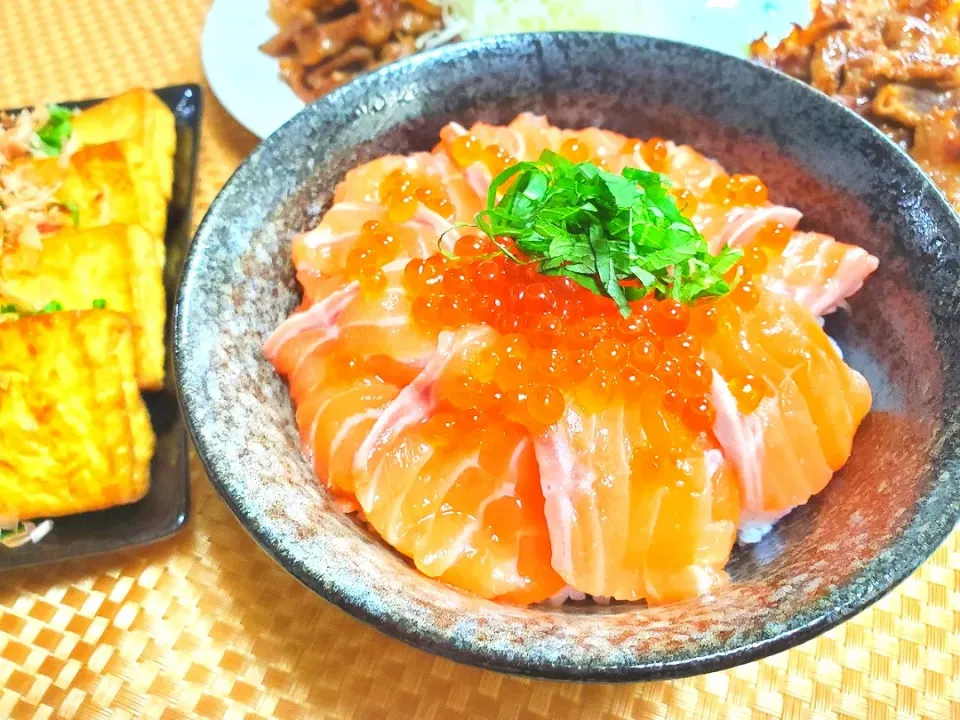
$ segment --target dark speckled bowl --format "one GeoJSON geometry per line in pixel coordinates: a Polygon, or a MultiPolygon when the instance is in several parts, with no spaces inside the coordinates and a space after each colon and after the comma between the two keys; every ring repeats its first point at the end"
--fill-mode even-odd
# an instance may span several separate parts
{"type": "Polygon", "coordinates": [[[678,44],[629,36],[590,34],[547,34],[504,37],[443,48],[373,73],[319,100],[266,140],[231,178],[204,219],[189,255],[177,303],[175,344],[178,378],[189,425],[213,483],[250,532],[277,561],[323,597],[397,638],[451,658],[509,672],[578,680],[631,680],[673,677],[717,670],[784,650],[835,625],[876,601],[925,560],[954,526],[960,506],[957,436],[960,344],[960,225],[943,197],[908,158],[858,117],[802,84],[743,61],[678,44]],[[477,599],[424,577],[335,508],[301,456],[288,391],[261,353],[261,343],[298,302],[289,249],[292,236],[318,221],[338,180],[352,167],[382,154],[430,149],[442,124],[450,120],[506,123],[523,109],[543,113],[561,127],[599,126],[638,136],[660,135],[691,144],[735,171],[757,173],[767,181],[774,199],[803,209],[806,227],[830,232],[879,256],[880,269],[829,327],[853,365],[868,377],[875,394],[874,410],[861,427],[850,463],[816,500],[789,516],[760,545],[735,552],[729,568],[733,583],[718,595],[653,609],[637,605],[556,609],[508,607],[477,599]]]}

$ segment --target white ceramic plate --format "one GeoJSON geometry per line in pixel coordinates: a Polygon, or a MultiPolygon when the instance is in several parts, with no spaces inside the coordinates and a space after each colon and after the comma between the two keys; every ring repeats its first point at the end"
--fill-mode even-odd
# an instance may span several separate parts
{"type": "MultiPolygon", "coordinates": [[[[260,138],[266,137],[303,108],[304,104],[280,77],[276,60],[261,53],[258,48],[276,32],[276,27],[267,15],[268,0],[215,0],[207,18],[202,41],[202,59],[207,79],[214,94],[227,111],[245,127],[260,138]]],[[[766,32],[775,38],[783,37],[792,22],[804,24],[810,19],[810,0],[633,0],[641,9],[644,32],[648,35],[695,44],[732,55],[746,56],[749,42],[766,32]]],[[[635,17],[631,25],[638,25],[635,17]]]]}

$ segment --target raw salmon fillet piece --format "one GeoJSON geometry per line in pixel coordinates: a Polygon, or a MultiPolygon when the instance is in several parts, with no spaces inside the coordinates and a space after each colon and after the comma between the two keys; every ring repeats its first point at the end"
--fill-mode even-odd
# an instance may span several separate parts
{"type": "Polygon", "coordinates": [[[591,415],[571,403],[564,418],[535,439],[540,465],[555,568],[570,586],[591,595],[627,600],[645,599],[654,604],[708,592],[727,581],[723,569],[735,539],[739,505],[733,470],[706,437],[692,434],[676,416],[664,409],[654,391],[591,415]]]}
{"type": "Polygon", "coordinates": [[[825,487],[834,473],[848,461],[856,429],[871,407],[871,391],[865,379],[845,363],[812,314],[787,296],[764,291],[758,305],[749,312],[731,310],[723,314],[719,330],[703,342],[705,356],[715,371],[712,395],[717,414],[714,433],[724,453],[736,469],[744,512],[777,516],[806,501],[825,487]],[[735,398],[729,386],[750,375],[759,391],[746,406],[735,398]]]}
{"type": "Polygon", "coordinates": [[[420,375],[404,388],[377,421],[355,458],[356,498],[368,522],[397,550],[411,558],[424,574],[441,579],[485,597],[526,604],[543,600],[557,593],[565,584],[550,566],[550,542],[543,511],[543,497],[532,439],[523,427],[505,421],[479,425],[455,435],[439,432],[448,420],[436,398],[437,384],[461,371],[473,355],[493,342],[496,333],[484,328],[473,328],[442,335],[437,352],[420,375]]]}

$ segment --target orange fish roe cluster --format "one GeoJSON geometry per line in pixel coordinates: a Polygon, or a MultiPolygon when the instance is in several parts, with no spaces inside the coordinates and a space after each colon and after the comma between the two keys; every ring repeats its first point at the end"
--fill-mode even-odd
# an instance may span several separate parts
{"type": "Polygon", "coordinates": [[[639,154],[650,169],[655,172],[662,172],[666,170],[668,151],[668,142],[660,138],[652,138],[646,141],[633,138],[628,138],[620,152],[630,155],[639,154]]]}
{"type": "Polygon", "coordinates": [[[736,174],[731,176],[720,175],[712,180],[706,197],[713,202],[725,205],[758,206],[768,203],[769,195],[766,185],[757,176],[736,174]]]}
{"type": "MultiPolygon", "coordinates": [[[[535,429],[559,421],[570,398],[589,414],[599,412],[621,398],[649,391],[658,393],[668,409],[680,415],[694,431],[707,431],[715,418],[708,397],[714,373],[701,355],[701,341],[716,332],[719,302],[703,302],[690,307],[670,299],[656,300],[651,296],[631,303],[632,314],[624,319],[611,299],[594,294],[565,277],[539,275],[534,263],[511,260],[497,250],[488,238],[467,234],[457,241],[452,259],[441,255],[411,260],[404,269],[404,283],[411,296],[413,321],[423,332],[433,334],[467,325],[486,324],[501,333],[495,345],[477,354],[469,373],[446,379],[438,390],[451,411],[501,416],[535,429]]],[[[752,286],[736,295],[735,303],[756,304],[756,287],[752,286]]]]}
{"type": "Polygon", "coordinates": [[[757,234],[754,239],[753,244],[778,252],[782,251],[789,241],[791,236],[791,230],[780,222],[771,222],[764,226],[757,234]]]}
{"type": "Polygon", "coordinates": [[[455,209],[440,181],[425,174],[413,175],[399,168],[385,177],[379,187],[380,198],[387,210],[387,218],[394,223],[403,223],[412,219],[421,204],[447,220],[452,220],[455,214],[455,209]]]}
{"type": "MultiPolygon", "coordinates": [[[[731,303],[741,310],[748,311],[756,307],[760,299],[760,278],[766,269],[769,261],[767,250],[779,251],[787,241],[790,231],[781,223],[770,223],[759,232],[753,242],[743,249],[743,257],[735,269],[737,284],[729,296],[717,304],[718,313],[722,314],[731,303]]],[[[740,413],[749,414],[756,409],[765,396],[765,385],[761,379],[750,373],[728,379],[728,387],[735,399],[740,413]]]]}
{"type": "MultiPolygon", "coordinates": [[[[472,135],[462,135],[447,144],[447,150],[451,157],[462,169],[476,162],[484,164],[492,175],[496,175],[517,162],[506,149],[497,144],[484,145],[478,138],[472,135]]],[[[609,166],[606,157],[591,146],[589,142],[582,138],[570,138],[562,143],[558,151],[559,155],[574,163],[591,162],[601,169],[608,170],[609,166]]],[[[633,143],[645,144],[637,140],[626,143],[622,152],[627,153],[633,152],[627,149],[633,143]]],[[[664,156],[666,152],[666,145],[664,141],[657,141],[662,144],[664,156]]]]}
{"type": "Polygon", "coordinates": [[[501,146],[497,144],[484,145],[478,138],[472,135],[462,135],[447,144],[448,153],[460,167],[466,167],[476,162],[484,164],[494,176],[510,166],[516,164],[517,160],[506,150],[501,146]]]}
{"type": "Polygon", "coordinates": [[[386,225],[376,220],[370,220],[363,224],[357,244],[347,256],[348,277],[358,282],[362,291],[368,294],[377,294],[387,287],[387,278],[381,267],[395,259],[399,252],[399,243],[396,230],[391,231],[386,225]]]}

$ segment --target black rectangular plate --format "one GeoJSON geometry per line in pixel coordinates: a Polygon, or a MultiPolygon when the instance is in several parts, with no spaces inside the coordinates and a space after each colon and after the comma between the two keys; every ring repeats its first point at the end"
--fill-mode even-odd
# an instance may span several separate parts
{"type": "MultiPolygon", "coordinates": [[[[151,466],[151,486],[147,495],[138,503],[107,510],[54,519],[54,530],[39,543],[11,549],[0,546],[0,571],[31,565],[93,555],[154,542],[174,533],[185,525],[189,511],[189,464],[187,434],[175,388],[172,362],[172,320],[176,288],[191,237],[192,204],[199,149],[200,128],[203,104],[202,90],[197,84],[165,87],[154,91],[175,113],[177,134],[172,198],[169,206],[166,236],[167,261],[164,271],[167,311],[167,328],[166,378],[163,391],[144,394],[157,438],[157,447],[151,466]]],[[[96,104],[100,99],[60,103],[66,106],[81,108],[96,104]]]]}

